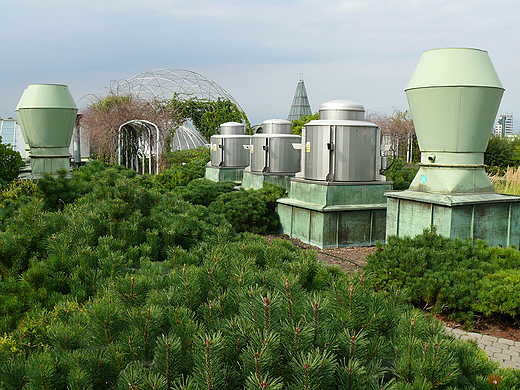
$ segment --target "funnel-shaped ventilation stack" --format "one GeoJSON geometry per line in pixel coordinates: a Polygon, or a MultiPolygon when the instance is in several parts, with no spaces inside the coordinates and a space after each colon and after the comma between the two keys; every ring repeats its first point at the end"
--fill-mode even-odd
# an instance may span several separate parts
{"type": "Polygon", "coordinates": [[[486,51],[466,48],[449,48],[431,50],[424,52],[406,90],[421,153],[421,167],[408,190],[387,192],[387,216],[386,235],[404,237],[422,234],[425,229],[432,229],[446,237],[472,241],[485,240],[491,246],[520,245],[520,196],[496,194],[484,170],[484,154],[504,90],[486,51]]]}
{"type": "Polygon", "coordinates": [[[421,152],[421,167],[409,190],[445,194],[486,193],[495,192],[484,170],[484,154],[493,126],[504,89],[486,51],[474,49],[457,48],[431,50],[424,52],[406,90],[408,100],[421,152]]]}
{"type": "Polygon", "coordinates": [[[16,109],[17,116],[25,142],[30,146],[31,169],[33,175],[40,175],[44,173],[54,174],[60,169],[70,170],[69,149],[78,109],[67,86],[55,84],[34,84],[27,87],[20,100],[16,109]]]}

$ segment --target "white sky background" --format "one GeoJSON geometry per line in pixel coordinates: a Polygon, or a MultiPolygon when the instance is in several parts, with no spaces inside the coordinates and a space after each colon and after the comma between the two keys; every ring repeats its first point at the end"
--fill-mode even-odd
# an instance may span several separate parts
{"type": "MultiPolygon", "coordinates": [[[[15,117],[14,110],[24,89],[30,84],[41,83],[67,84],[81,110],[84,96],[89,94],[104,95],[112,81],[126,79],[147,70],[158,69],[185,69],[197,72],[216,82],[237,100],[254,125],[268,119],[287,118],[299,77],[303,73],[312,111],[316,112],[322,103],[336,99],[347,99],[363,104],[366,110],[391,113],[394,107],[402,110],[409,109],[404,91],[423,51],[443,47],[471,47],[487,50],[506,90],[500,108],[499,113],[520,113],[520,1],[515,0],[182,0],[2,0],[0,23],[0,118],[15,117]]],[[[515,129],[520,128],[520,114],[515,121],[515,129]]]]}

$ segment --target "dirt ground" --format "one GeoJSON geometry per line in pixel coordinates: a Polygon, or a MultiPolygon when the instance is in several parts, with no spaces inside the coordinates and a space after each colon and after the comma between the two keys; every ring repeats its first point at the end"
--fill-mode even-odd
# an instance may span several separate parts
{"type": "MultiPolygon", "coordinates": [[[[322,249],[302,242],[299,240],[283,235],[274,235],[266,237],[269,241],[275,238],[285,239],[290,241],[296,246],[308,250],[316,251],[318,261],[332,265],[336,265],[346,272],[351,273],[361,271],[363,267],[366,263],[365,259],[368,254],[374,253],[376,246],[338,247],[322,249]]],[[[488,335],[496,337],[509,339],[515,341],[520,341],[520,326],[510,319],[504,318],[476,317],[472,329],[464,329],[474,332],[488,335]]],[[[462,325],[450,319],[445,315],[436,315],[436,317],[443,321],[449,326],[453,328],[462,328],[462,325]]]]}

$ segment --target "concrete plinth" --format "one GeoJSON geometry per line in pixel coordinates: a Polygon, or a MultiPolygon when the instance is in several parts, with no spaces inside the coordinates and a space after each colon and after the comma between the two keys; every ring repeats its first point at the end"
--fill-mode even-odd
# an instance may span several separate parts
{"type": "Polygon", "coordinates": [[[293,178],[291,182],[289,197],[277,200],[278,206],[278,211],[283,233],[307,243],[323,248],[332,247],[373,245],[379,241],[385,241],[386,219],[386,201],[384,193],[392,188],[391,182],[327,182],[315,181],[293,178]]]}
{"type": "Polygon", "coordinates": [[[243,174],[242,187],[246,189],[259,189],[263,187],[264,182],[268,183],[277,184],[284,187],[289,191],[291,183],[291,179],[296,175],[293,174],[287,174],[285,175],[281,174],[265,173],[251,172],[246,169],[243,174]]]}
{"type": "Polygon", "coordinates": [[[450,238],[470,239],[474,242],[479,239],[485,240],[491,246],[506,246],[513,245],[520,246],[520,197],[516,196],[497,194],[482,194],[446,195],[406,190],[407,191],[386,192],[388,198],[386,236],[394,235],[402,237],[422,234],[424,229],[435,227],[437,233],[450,238]]]}
{"type": "Polygon", "coordinates": [[[206,166],[205,178],[214,181],[228,181],[241,182],[243,177],[243,168],[236,168],[218,167],[206,166]]]}

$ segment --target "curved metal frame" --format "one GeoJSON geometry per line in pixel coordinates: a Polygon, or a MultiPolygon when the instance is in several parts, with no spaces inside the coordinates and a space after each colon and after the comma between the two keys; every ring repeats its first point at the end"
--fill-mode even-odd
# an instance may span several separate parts
{"type": "Polygon", "coordinates": [[[201,134],[191,127],[186,122],[175,130],[171,144],[172,146],[172,150],[184,150],[182,147],[183,144],[187,146],[187,149],[191,149],[203,146],[209,146],[207,141],[201,134]]]}
{"type": "MultiPolygon", "coordinates": [[[[139,152],[143,158],[142,173],[145,173],[146,147],[148,147],[148,156],[149,160],[148,165],[148,173],[152,175],[152,163],[153,143],[152,128],[154,128],[156,132],[156,146],[155,150],[156,166],[156,173],[159,173],[159,149],[160,145],[159,136],[159,129],[157,125],[149,121],[136,119],[128,121],[121,125],[118,130],[118,164],[121,165],[122,149],[121,150],[122,138],[125,132],[121,131],[126,127],[129,127],[139,132],[139,138],[142,139],[142,129],[145,128],[148,130],[148,139],[143,141],[148,141],[148,145],[139,145],[137,152],[137,157],[139,157],[139,152]]],[[[139,171],[138,163],[134,165],[134,158],[128,160],[128,153],[126,160],[123,165],[128,168],[139,171]]]]}
{"type": "MultiPolygon", "coordinates": [[[[112,80],[110,89],[118,95],[130,95],[147,102],[161,102],[175,97],[181,100],[188,100],[193,99],[215,101],[221,98],[231,101],[245,116],[245,112],[231,94],[210,79],[192,71],[181,69],[155,69],[140,73],[126,80],[112,80]]],[[[193,145],[193,147],[208,146],[207,140],[186,123],[178,128],[175,133],[178,139],[183,139],[187,146],[193,145]]],[[[131,120],[121,125],[118,130],[118,162],[121,163],[121,153],[122,129],[126,126],[138,123],[145,124],[156,129],[157,137],[157,144],[156,148],[157,160],[156,172],[159,172],[159,135],[161,131],[156,124],[143,120],[131,120]]],[[[149,132],[150,157],[153,149],[151,146],[152,140],[150,127],[149,132]]],[[[181,141],[173,147],[179,149],[181,141]]],[[[128,165],[134,166],[133,162],[127,160],[128,165]]]]}
{"type": "Polygon", "coordinates": [[[117,87],[121,89],[123,93],[131,94],[147,101],[160,101],[173,98],[175,96],[187,100],[194,98],[202,100],[206,100],[215,101],[219,98],[224,98],[233,102],[242,113],[245,113],[236,100],[225,90],[212,80],[198,73],[183,69],[156,69],[143,72],[121,82],[115,81],[117,87]]]}

